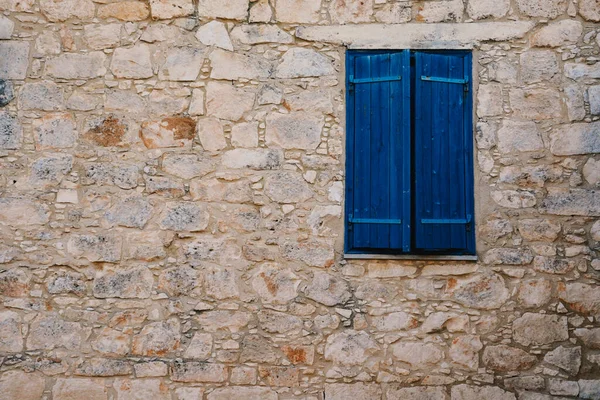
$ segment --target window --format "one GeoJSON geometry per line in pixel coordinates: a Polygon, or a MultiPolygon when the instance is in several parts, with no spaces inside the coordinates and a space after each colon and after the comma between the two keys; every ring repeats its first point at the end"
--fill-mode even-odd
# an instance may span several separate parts
{"type": "Polygon", "coordinates": [[[405,51],[347,51],[347,131],[346,226],[345,249],[347,254],[475,255],[473,182],[471,53],[463,51],[405,51]]]}

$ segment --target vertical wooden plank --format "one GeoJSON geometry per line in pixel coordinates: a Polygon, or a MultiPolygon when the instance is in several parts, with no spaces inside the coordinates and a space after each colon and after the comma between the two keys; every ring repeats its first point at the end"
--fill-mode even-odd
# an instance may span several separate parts
{"type": "Polygon", "coordinates": [[[348,50],[346,53],[346,144],[346,158],[345,163],[346,169],[345,192],[345,222],[344,241],[345,253],[350,252],[354,245],[353,225],[349,221],[352,215],[354,207],[354,170],[355,126],[354,122],[355,104],[355,92],[354,87],[350,82],[350,78],[354,73],[354,53],[348,50]]]}
{"type": "Polygon", "coordinates": [[[430,252],[459,253],[472,252],[469,240],[470,231],[465,223],[456,222],[468,219],[473,210],[467,198],[472,191],[472,181],[468,176],[472,166],[466,157],[472,153],[472,145],[466,146],[465,136],[471,137],[470,123],[465,119],[467,104],[464,97],[464,86],[458,82],[471,74],[465,71],[464,57],[468,54],[456,52],[437,53],[419,52],[417,59],[416,73],[415,136],[415,157],[419,160],[415,165],[416,186],[415,201],[415,213],[416,225],[415,239],[417,249],[430,252]],[[441,220],[455,223],[436,222],[441,220]],[[421,79],[428,76],[434,79],[421,79]],[[429,222],[423,223],[423,218],[429,222]]]}

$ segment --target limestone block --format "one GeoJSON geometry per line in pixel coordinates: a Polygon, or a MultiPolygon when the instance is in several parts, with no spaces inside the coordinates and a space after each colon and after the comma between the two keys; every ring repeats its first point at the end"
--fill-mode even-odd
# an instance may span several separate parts
{"type": "Polygon", "coordinates": [[[139,334],[135,335],[132,342],[132,354],[144,356],[163,356],[172,352],[178,349],[180,345],[181,336],[180,331],[180,323],[175,317],[165,321],[154,322],[146,325],[139,334]]]}
{"type": "Polygon", "coordinates": [[[417,369],[422,369],[430,367],[440,362],[444,359],[444,353],[437,345],[429,343],[413,342],[399,342],[391,346],[394,358],[399,361],[408,364],[417,369]]]}
{"type": "Polygon", "coordinates": [[[9,80],[0,79],[0,107],[3,107],[9,104],[14,98],[14,88],[12,82],[9,80]]]}
{"type": "Polygon", "coordinates": [[[305,293],[308,298],[327,306],[332,306],[345,303],[351,297],[349,285],[347,281],[324,272],[315,272],[312,280],[306,288],[305,293]]]}
{"type": "Polygon", "coordinates": [[[342,0],[333,0],[329,7],[329,12],[332,22],[338,24],[369,22],[371,17],[373,14],[373,0],[359,1],[361,2],[342,0]]]}
{"type": "Polygon", "coordinates": [[[116,90],[114,91],[107,91],[104,98],[104,107],[105,111],[120,112],[125,112],[134,116],[145,114],[146,110],[146,103],[144,99],[135,93],[127,91],[116,90]]]}
{"type": "Polygon", "coordinates": [[[527,208],[535,206],[537,202],[535,195],[531,192],[527,191],[505,190],[492,192],[492,199],[499,205],[503,207],[516,209],[521,208],[527,208]]]}
{"type": "Polygon", "coordinates": [[[598,393],[600,393],[600,380],[585,380],[581,379],[578,381],[579,389],[579,398],[584,399],[594,399],[594,400],[598,397],[598,393]]]}
{"type": "Polygon", "coordinates": [[[113,23],[115,24],[99,25],[84,25],[84,38],[88,46],[89,47],[94,50],[100,50],[115,47],[120,44],[121,28],[121,24],[113,23]]]}
{"type": "Polygon", "coordinates": [[[579,123],[575,124],[558,126],[550,135],[550,148],[553,154],[562,156],[567,155],[592,154],[600,153],[600,139],[597,132],[600,128],[600,122],[593,122],[591,123],[579,123]]]}
{"type": "Polygon", "coordinates": [[[513,322],[513,339],[518,343],[524,346],[537,345],[545,345],[555,342],[567,340],[568,338],[567,318],[556,315],[552,315],[531,313],[526,313],[513,322]]]}
{"type": "Polygon", "coordinates": [[[58,22],[65,21],[72,18],[82,21],[91,20],[95,14],[95,4],[90,0],[40,0],[40,8],[43,14],[52,22],[58,22]]]}
{"type": "Polygon", "coordinates": [[[450,283],[446,289],[447,294],[460,303],[467,307],[471,307],[479,309],[498,309],[507,301],[510,296],[504,280],[499,274],[492,273],[480,274],[459,279],[451,278],[450,283]]]}
{"type": "Polygon", "coordinates": [[[596,63],[591,65],[579,63],[574,63],[565,63],[564,68],[565,74],[567,77],[575,80],[585,78],[591,78],[595,79],[600,78],[600,63],[596,63]]]}
{"type": "Polygon", "coordinates": [[[195,134],[195,121],[188,117],[168,117],[161,120],[148,121],[141,124],[140,136],[145,146],[150,149],[159,148],[164,148],[183,147],[187,148],[191,147],[195,134]]]}
{"type": "Polygon", "coordinates": [[[509,93],[509,97],[512,109],[516,115],[525,119],[535,120],[560,119],[562,115],[561,103],[559,93],[552,89],[511,89],[509,93]]]}
{"type": "Polygon", "coordinates": [[[17,116],[7,111],[0,111],[0,149],[7,150],[13,150],[21,147],[23,135],[22,128],[17,116]]]}
{"type": "Polygon", "coordinates": [[[376,342],[370,336],[366,331],[349,330],[329,336],[325,347],[325,359],[333,362],[334,364],[344,366],[354,366],[363,365],[369,357],[374,356],[380,349],[376,342]]]}
{"type": "Polygon", "coordinates": [[[586,315],[594,315],[600,312],[600,295],[595,286],[576,282],[570,282],[565,284],[559,284],[559,298],[571,309],[579,313],[586,315]]]}
{"type": "Polygon", "coordinates": [[[596,22],[600,21],[600,6],[597,1],[591,0],[579,0],[579,12],[582,17],[587,20],[596,22]]]}
{"type": "Polygon", "coordinates": [[[150,53],[150,48],[144,44],[139,44],[130,48],[117,48],[113,54],[112,61],[110,67],[112,73],[118,78],[141,79],[152,77],[153,73],[152,63],[150,53]]]}
{"type": "Polygon", "coordinates": [[[151,292],[153,283],[153,277],[151,272],[145,267],[128,268],[113,270],[107,270],[103,272],[98,272],[93,283],[93,293],[96,298],[148,298],[151,292]]]}
{"type": "Polygon", "coordinates": [[[285,333],[290,335],[299,333],[303,326],[303,321],[298,317],[283,313],[267,310],[263,310],[258,313],[259,324],[263,330],[269,333],[285,333]]]}
{"type": "MultiPolygon", "coordinates": [[[[96,333],[96,337],[91,343],[92,348],[97,351],[104,354],[116,356],[124,356],[130,352],[130,336],[118,330],[106,327],[96,333]]],[[[124,375],[128,375],[131,371],[127,371],[124,375]]]]}
{"type": "Polygon", "coordinates": [[[452,400],[474,400],[483,399],[506,400],[516,400],[516,396],[512,393],[495,386],[480,386],[462,384],[451,387],[451,396],[452,400]]]}
{"type": "Polygon", "coordinates": [[[534,122],[526,121],[504,120],[497,132],[498,141],[497,146],[499,151],[506,154],[510,153],[536,151],[542,150],[544,146],[541,135],[538,130],[536,125],[534,122]]]}
{"type": "MultiPolygon", "coordinates": [[[[222,125],[218,119],[214,118],[204,118],[197,121],[196,132],[199,140],[205,151],[216,152],[227,147],[227,143],[224,134],[222,125]]],[[[211,105],[209,108],[209,113],[215,113],[221,115],[229,110],[222,110],[216,109],[211,105]]],[[[222,103],[222,107],[227,107],[227,103],[222,103]]],[[[215,93],[211,91],[211,99],[215,93]]]]}
{"type": "Polygon", "coordinates": [[[10,39],[12,35],[14,28],[14,22],[8,18],[4,16],[0,16],[0,39],[4,40],[6,39],[10,39]]]}
{"type": "Polygon", "coordinates": [[[191,154],[169,153],[165,153],[162,160],[162,170],[167,173],[183,179],[190,179],[203,176],[215,170],[217,161],[204,154],[191,154]]]}
{"type": "Polygon", "coordinates": [[[309,24],[318,22],[320,18],[321,0],[280,0],[276,2],[275,9],[277,21],[284,23],[307,23],[309,24]]]}
{"type": "Polygon", "coordinates": [[[231,268],[223,268],[221,267],[211,266],[204,269],[204,278],[206,293],[211,297],[220,300],[239,297],[239,290],[235,271],[231,268]]]}
{"type": "Polygon", "coordinates": [[[581,366],[581,356],[582,354],[581,347],[567,347],[559,346],[559,347],[547,353],[544,357],[544,361],[560,368],[572,375],[577,375],[581,366]]]}
{"type": "MultiPolygon", "coordinates": [[[[386,388],[386,399],[391,400],[401,400],[405,399],[420,400],[446,400],[448,396],[444,387],[440,386],[425,386],[409,387],[393,386],[391,385],[386,388]]],[[[343,399],[344,397],[339,398],[343,399]]]]}
{"type": "Polygon", "coordinates": [[[453,340],[449,351],[449,355],[453,362],[455,364],[463,368],[470,370],[477,370],[479,363],[479,352],[483,347],[479,336],[471,335],[458,336],[453,340]]]}
{"type": "Polygon", "coordinates": [[[556,240],[561,230],[561,226],[560,223],[546,219],[519,219],[519,232],[524,239],[532,241],[539,241],[552,242],[556,240]]]}
{"type": "MultiPolygon", "coordinates": [[[[20,315],[12,311],[4,311],[0,313],[0,352],[5,353],[19,353],[23,351],[23,346],[24,342],[20,315]]],[[[0,377],[0,389],[2,386],[2,380],[0,377]]]]}
{"type": "Polygon", "coordinates": [[[107,71],[105,67],[106,56],[103,52],[95,51],[86,54],[70,53],[62,54],[47,61],[45,68],[45,73],[49,76],[56,78],[69,79],[90,79],[100,77],[105,75],[107,71]]]}
{"type": "Polygon", "coordinates": [[[249,12],[249,22],[253,23],[257,23],[264,22],[262,23],[270,22],[274,13],[269,4],[269,0],[259,0],[252,5],[249,12]]]}
{"type": "Polygon", "coordinates": [[[106,221],[112,225],[116,225],[121,226],[140,229],[144,228],[152,216],[154,208],[151,203],[144,198],[139,196],[130,196],[119,200],[106,212],[105,217],[106,221]]]}
{"type": "Polygon", "coordinates": [[[205,109],[204,105],[205,97],[205,92],[200,89],[193,89],[192,93],[192,97],[189,108],[188,113],[193,116],[200,116],[205,114],[205,109]]]}
{"type": "Polygon", "coordinates": [[[596,191],[580,189],[573,189],[568,191],[557,189],[549,189],[548,195],[544,200],[542,204],[542,210],[548,214],[559,215],[600,216],[600,192],[596,191]]]}
{"type": "Polygon", "coordinates": [[[0,200],[0,224],[18,227],[22,226],[41,225],[47,223],[49,219],[49,215],[46,207],[39,202],[31,199],[18,197],[2,197],[0,200]],[[15,218],[15,216],[19,216],[19,218],[15,218]]]}
{"type": "Polygon", "coordinates": [[[231,141],[233,146],[238,147],[253,148],[258,147],[258,122],[249,122],[247,123],[243,123],[237,124],[232,127],[231,136],[231,141]]]}
{"type": "Polygon", "coordinates": [[[78,296],[82,296],[86,294],[87,290],[85,280],[81,274],[64,271],[60,271],[48,279],[46,285],[48,292],[52,294],[74,294],[78,296]]]}
{"type": "MultiPolygon", "coordinates": [[[[381,390],[380,386],[374,383],[365,383],[360,382],[349,384],[339,383],[325,383],[325,397],[329,400],[362,399],[377,399],[381,398],[381,390]]],[[[388,399],[396,399],[389,396],[389,389],[388,391],[388,399]]]]}
{"type": "Polygon", "coordinates": [[[331,75],[336,73],[331,61],[325,56],[312,49],[304,48],[292,48],[285,53],[282,57],[281,62],[277,67],[275,77],[285,79],[304,77],[315,77],[331,75]]]}
{"type": "Polygon", "coordinates": [[[266,141],[269,146],[278,146],[287,149],[297,149],[314,150],[321,142],[321,132],[325,123],[323,117],[317,114],[305,112],[295,112],[297,113],[285,114],[274,113],[268,115],[266,119],[266,141]]]}
{"type": "Polygon", "coordinates": [[[32,12],[35,4],[35,0],[0,0],[0,10],[6,11],[19,12],[32,12]]]}
{"type": "Polygon", "coordinates": [[[553,274],[565,274],[569,272],[575,268],[575,262],[567,260],[549,257],[541,256],[536,256],[533,263],[534,270],[541,272],[553,274]]]}
{"type": "Polygon", "coordinates": [[[534,17],[549,18],[553,19],[565,13],[567,6],[567,0],[517,0],[517,4],[519,11],[527,16],[534,17]]]}
{"type": "Polygon", "coordinates": [[[102,358],[94,357],[96,358],[90,358],[78,363],[75,370],[75,375],[97,377],[107,377],[128,375],[131,374],[131,365],[126,361],[116,359],[102,358]]]}
{"type": "Polygon", "coordinates": [[[207,363],[194,361],[190,361],[186,362],[177,362],[173,364],[171,375],[174,382],[185,382],[212,383],[225,382],[228,377],[227,365],[207,363]]]}
{"type": "Polygon", "coordinates": [[[188,266],[180,266],[167,269],[162,272],[158,279],[158,289],[165,292],[171,296],[176,296],[197,294],[200,289],[202,284],[202,280],[198,271],[188,266]]]}
{"type": "Polygon", "coordinates": [[[233,46],[226,27],[222,22],[212,21],[200,27],[197,31],[195,36],[199,41],[205,45],[218,47],[226,50],[233,51],[233,46]]]}
{"type": "Polygon", "coordinates": [[[214,49],[209,56],[212,68],[210,77],[214,79],[235,80],[242,78],[249,79],[265,79],[271,77],[273,73],[273,65],[270,61],[258,55],[249,55],[232,52],[219,49],[214,49]]]}
{"type": "Polygon", "coordinates": [[[209,220],[209,215],[205,208],[199,206],[193,203],[179,202],[171,202],[166,204],[165,210],[163,211],[160,224],[162,229],[168,229],[178,231],[185,231],[196,232],[205,230],[207,228],[209,220]]]}
{"type": "Polygon", "coordinates": [[[510,0],[469,0],[467,6],[467,12],[470,18],[477,20],[491,17],[496,18],[501,18],[505,16],[510,9],[510,0]]]}
{"type": "MultiPolygon", "coordinates": [[[[227,83],[213,82],[209,82],[207,86],[206,102],[207,116],[233,121],[238,121],[246,112],[251,110],[255,101],[255,94],[227,83]]],[[[197,126],[202,126],[200,121],[197,126]]]]}
{"type": "Polygon", "coordinates": [[[502,86],[498,84],[488,84],[484,85],[480,85],[479,88],[477,98],[477,115],[480,117],[496,116],[503,113],[502,86]]]}
{"type": "Polygon", "coordinates": [[[30,42],[22,41],[11,40],[7,41],[0,41],[0,79],[26,79],[29,64],[30,42]]]}
{"type": "Polygon", "coordinates": [[[281,203],[293,203],[305,201],[312,197],[313,193],[306,181],[298,174],[288,171],[283,171],[270,174],[267,176],[265,184],[265,194],[274,201],[281,203]]]}
{"type": "Polygon", "coordinates": [[[568,116],[570,121],[580,121],[584,119],[586,115],[584,100],[584,94],[579,85],[570,85],[564,88],[564,92],[566,97],[565,101],[567,106],[568,116]]]}
{"type": "Polygon", "coordinates": [[[382,8],[375,12],[375,17],[376,21],[381,23],[388,24],[396,24],[405,23],[409,22],[412,18],[412,11],[407,3],[388,3],[384,4],[382,8]]]}
{"type": "Polygon", "coordinates": [[[413,317],[408,314],[404,312],[394,312],[379,316],[374,316],[372,319],[372,325],[379,331],[385,332],[401,330],[411,329],[416,327],[418,323],[413,317]]]}
{"type": "Polygon", "coordinates": [[[52,395],[54,400],[77,400],[84,397],[88,400],[107,400],[108,398],[107,388],[106,388],[103,380],[84,378],[58,378],[52,389],[52,395]]]}
{"type": "Polygon", "coordinates": [[[267,263],[262,265],[258,270],[252,279],[252,286],[263,302],[279,304],[285,304],[297,297],[297,290],[301,280],[291,270],[267,263]]]}
{"type": "Polygon", "coordinates": [[[585,179],[589,184],[593,186],[597,186],[600,182],[600,160],[596,161],[594,158],[590,157],[584,166],[582,171],[585,179]]]}
{"type": "Polygon", "coordinates": [[[57,149],[74,147],[77,137],[77,133],[74,119],[71,114],[65,113],[58,113],[54,114],[48,114],[41,118],[34,120],[34,136],[36,144],[36,148],[40,150],[49,149],[57,149]]]}
{"type": "MultiPolygon", "coordinates": [[[[189,108],[190,102],[188,97],[179,97],[174,95],[174,91],[166,90],[153,90],[148,97],[148,113],[155,116],[166,115],[170,116],[182,114],[189,108]]],[[[177,116],[172,118],[178,118],[177,116]]]]}
{"type": "Polygon", "coordinates": [[[600,115],[600,85],[594,85],[596,86],[592,86],[588,87],[588,96],[590,107],[590,111],[592,115],[600,115]]]}
{"type": "Polygon", "coordinates": [[[199,360],[207,360],[211,355],[213,344],[213,339],[211,334],[206,333],[202,333],[196,332],[193,337],[184,354],[184,357],[187,358],[199,360]]]}
{"type": "Polygon", "coordinates": [[[131,22],[144,20],[150,16],[150,9],[146,3],[141,1],[122,1],[120,2],[110,3],[101,5],[98,10],[98,17],[103,19],[114,18],[123,21],[131,21],[131,22]]]}
{"type": "Polygon", "coordinates": [[[84,332],[80,323],[66,321],[56,313],[39,314],[32,322],[30,333],[28,337],[26,346],[28,350],[51,350],[55,348],[65,348],[69,350],[77,350],[81,345],[84,332]]]}
{"type": "Polygon", "coordinates": [[[232,40],[245,44],[277,43],[292,43],[293,39],[291,35],[276,25],[266,24],[252,24],[250,25],[241,25],[234,28],[231,33],[232,40]]]}
{"type": "Polygon", "coordinates": [[[541,28],[533,34],[530,40],[532,46],[543,47],[557,47],[576,44],[583,32],[583,26],[581,22],[574,20],[567,19],[556,22],[553,22],[541,28]]]}
{"type": "Polygon", "coordinates": [[[251,319],[251,315],[243,312],[221,311],[210,311],[200,314],[196,319],[206,332],[216,332],[226,330],[233,333],[239,332],[243,328],[247,326],[251,319]]]}
{"type": "Polygon", "coordinates": [[[42,157],[36,160],[31,166],[31,170],[29,182],[31,184],[38,187],[43,187],[55,185],[61,182],[66,174],[67,174],[72,170],[73,164],[73,156],[59,153],[55,153],[46,157],[42,157]]]}
{"type": "Polygon", "coordinates": [[[0,399],[5,400],[19,399],[20,400],[37,400],[41,399],[45,388],[45,378],[40,372],[28,373],[18,370],[11,370],[9,371],[5,371],[0,377],[0,399]]]}
{"type": "Polygon", "coordinates": [[[487,346],[484,351],[482,359],[486,366],[491,369],[502,372],[512,371],[527,370],[534,366],[537,362],[537,358],[523,350],[505,345],[499,345],[495,346],[487,346]]]}
{"type": "Polygon", "coordinates": [[[600,328],[587,329],[581,328],[574,330],[575,336],[581,339],[581,340],[585,346],[591,349],[600,349],[600,328]]]}
{"type": "Polygon", "coordinates": [[[115,380],[113,384],[119,400],[170,400],[171,396],[169,392],[169,387],[159,379],[137,379],[121,378],[115,380]]]}
{"type": "Polygon", "coordinates": [[[240,361],[243,363],[249,362],[262,363],[275,364],[276,360],[281,356],[279,350],[275,348],[271,340],[259,335],[254,334],[252,335],[246,335],[242,341],[241,348],[240,361]]]}
{"type": "Polygon", "coordinates": [[[447,0],[449,1],[435,2],[425,2],[420,5],[415,20],[428,23],[451,22],[461,22],[463,18],[464,8],[463,0],[447,0]]]}
{"type": "Polygon", "coordinates": [[[246,400],[278,400],[278,394],[270,388],[254,386],[256,387],[240,386],[231,386],[227,387],[217,388],[207,395],[207,400],[229,400],[235,398],[242,398],[246,400]]]}
{"type": "Polygon", "coordinates": [[[556,81],[559,77],[559,66],[556,54],[550,50],[530,50],[521,54],[520,58],[521,74],[522,81],[526,84],[536,83],[544,81],[556,81]]]}
{"type": "Polygon", "coordinates": [[[126,243],[123,256],[125,260],[131,260],[154,261],[154,260],[164,258],[166,255],[163,242],[159,232],[153,231],[146,232],[131,232],[126,235],[126,243]]]}
{"type": "Polygon", "coordinates": [[[165,62],[162,66],[159,72],[159,79],[163,80],[180,81],[194,81],[198,76],[204,60],[205,54],[204,50],[195,48],[183,47],[173,47],[168,51],[165,62]]]}
{"type": "Polygon", "coordinates": [[[245,20],[248,16],[248,11],[249,7],[248,0],[231,0],[224,3],[220,2],[215,2],[211,0],[199,0],[198,7],[198,13],[201,17],[216,18],[239,20],[245,20]]]}
{"type": "Polygon", "coordinates": [[[313,90],[307,90],[294,95],[286,96],[285,103],[292,111],[299,111],[322,112],[328,114],[332,114],[334,111],[330,92],[323,90],[311,91],[313,90]]]}
{"type": "Polygon", "coordinates": [[[150,7],[152,19],[169,19],[187,16],[193,14],[196,9],[192,0],[150,0],[150,7]]]}

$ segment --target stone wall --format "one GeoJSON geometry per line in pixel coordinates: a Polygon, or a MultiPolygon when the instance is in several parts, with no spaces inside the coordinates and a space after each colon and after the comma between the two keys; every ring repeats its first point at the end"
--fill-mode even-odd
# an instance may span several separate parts
{"type": "Polygon", "coordinates": [[[600,124],[599,1],[593,0],[447,0],[439,1],[349,0],[148,0],[0,0],[0,345],[0,400],[101,400],[296,399],[532,399],[567,398],[600,399],[600,124]],[[476,81],[476,202],[479,262],[367,261],[343,259],[344,57],[346,48],[473,48],[476,81]]]}

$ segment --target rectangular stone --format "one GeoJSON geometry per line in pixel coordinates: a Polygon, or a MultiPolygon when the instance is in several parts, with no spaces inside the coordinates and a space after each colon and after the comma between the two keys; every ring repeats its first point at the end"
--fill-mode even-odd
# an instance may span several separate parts
{"type": "Polygon", "coordinates": [[[337,25],[323,26],[301,26],[296,29],[296,36],[304,40],[342,44],[354,49],[423,49],[472,49],[477,42],[486,41],[504,41],[523,37],[534,26],[534,22],[524,21],[515,22],[493,22],[462,24],[446,23],[422,24],[418,23],[400,24],[337,25]]]}
{"type": "Polygon", "coordinates": [[[387,278],[404,277],[412,275],[418,271],[416,267],[398,265],[386,264],[377,264],[373,263],[368,265],[368,276],[372,278],[387,278]]]}
{"type": "Polygon", "coordinates": [[[591,154],[600,153],[600,121],[590,123],[582,123],[559,126],[550,136],[550,146],[552,154],[561,156],[572,155],[591,154]]]}
{"type": "Polygon", "coordinates": [[[0,41],[0,79],[26,79],[29,62],[30,42],[22,41],[0,41]]]}
{"type": "Polygon", "coordinates": [[[548,214],[559,215],[596,216],[600,216],[600,191],[580,189],[563,190],[557,189],[550,189],[548,195],[542,204],[542,210],[548,214]]]}

